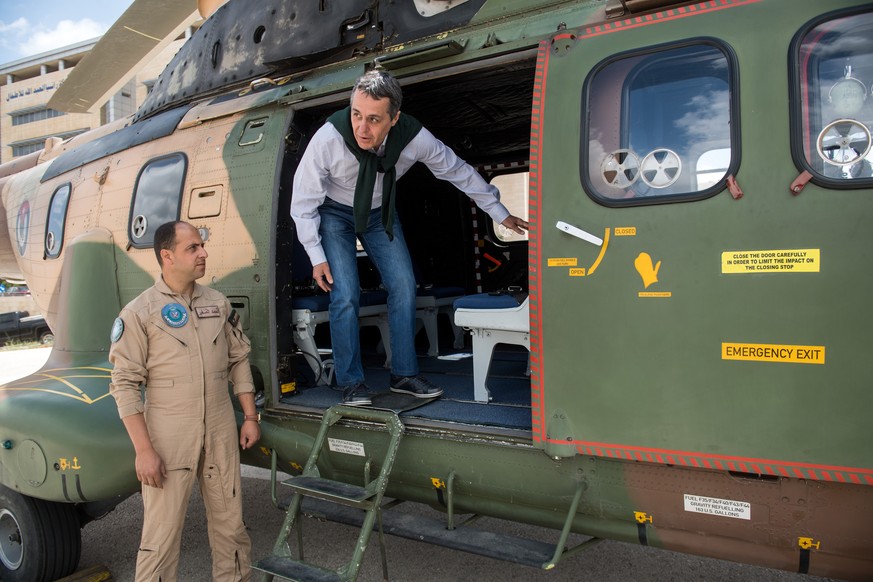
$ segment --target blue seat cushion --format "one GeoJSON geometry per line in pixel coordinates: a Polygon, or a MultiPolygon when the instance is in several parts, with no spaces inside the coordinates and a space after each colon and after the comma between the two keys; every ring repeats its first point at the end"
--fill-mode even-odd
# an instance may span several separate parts
{"type": "Polygon", "coordinates": [[[378,305],[387,303],[388,294],[386,290],[380,289],[369,291],[362,291],[360,295],[360,306],[367,306],[378,305]]]}
{"type": "Polygon", "coordinates": [[[301,296],[295,295],[292,299],[292,309],[306,309],[312,312],[328,311],[330,299],[329,294],[318,294],[320,295],[301,296]]]}
{"type": "MultiPolygon", "coordinates": [[[[330,303],[330,295],[327,293],[322,294],[303,296],[294,296],[292,300],[292,309],[306,309],[312,312],[328,311],[330,303]]],[[[385,304],[387,301],[387,291],[383,290],[375,290],[373,291],[362,291],[360,295],[360,306],[368,306],[385,304]]]]}
{"type": "Polygon", "coordinates": [[[452,286],[432,286],[431,285],[419,287],[417,294],[419,296],[433,297],[439,299],[456,296],[462,296],[465,292],[462,287],[452,286]]]}
{"type": "Polygon", "coordinates": [[[455,309],[463,308],[466,309],[500,309],[515,308],[520,305],[513,295],[505,293],[498,294],[482,293],[481,294],[467,295],[456,300],[453,305],[455,309]]]}

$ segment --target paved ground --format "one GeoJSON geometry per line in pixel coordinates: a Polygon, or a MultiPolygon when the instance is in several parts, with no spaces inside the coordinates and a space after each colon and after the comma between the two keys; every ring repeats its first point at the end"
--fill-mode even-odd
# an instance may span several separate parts
{"type": "MultiPolygon", "coordinates": [[[[822,579],[615,542],[606,541],[561,562],[556,570],[548,572],[509,564],[491,559],[430,546],[414,541],[388,537],[387,546],[390,579],[397,581],[473,581],[510,580],[563,582],[568,581],[704,581],[713,582],[747,580],[782,582],[811,582],[822,579]]],[[[142,518],[141,498],[137,493],[100,520],[83,527],[83,547],[80,569],[102,564],[110,571],[115,581],[126,582],[133,580],[136,554],[142,518]]],[[[253,544],[254,559],[268,555],[281,525],[283,514],[271,505],[269,472],[251,467],[243,467],[243,489],[245,518],[253,544]]],[[[333,568],[341,566],[351,555],[357,531],[346,526],[309,519],[304,523],[306,560],[333,568]]],[[[199,494],[195,493],[187,514],[179,576],[180,582],[206,582],[210,580],[210,559],[205,516],[199,494]]],[[[49,347],[28,350],[0,351],[0,384],[37,370],[49,355],[49,347]]],[[[485,519],[476,526],[553,542],[557,542],[557,532],[485,519]]],[[[368,582],[382,580],[382,570],[377,541],[374,536],[366,553],[359,580],[368,582]]],[[[585,540],[583,536],[572,536],[570,544],[585,540]]]]}
{"type": "MultiPolygon", "coordinates": [[[[556,570],[548,572],[510,564],[487,558],[426,545],[415,541],[389,537],[386,541],[390,580],[416,582],[477,581],[624,582],[711,581],[813,582],[821,579],[609,541],[601,543],[560,563],[556,570]]],[[[104,564],[117,581],[133,581],[135,556],[142,516],[141,499],[137,493],[104,519],[86,526],[83,531],[83,553],[80,567],[104,564]]],[[[245,519],[253,542],[253,553],[255,560],[268,554],[285,516],[270,503],[269,471],[245,467],[243,485],[245,519]]],[[[358,531],[338,524],[307,519],[304,523],[304,549],[307,560],[337,569],[350,558],[358,531]]],[[[183,540],[183,555],[179,575],[180,582],[206,582],[210,580],[210,560],[204,513],[199,496],[195,494],[189,508],[183,540]]],[[[532,536],[544,541],[557,542],[557,532],[515,524],[502,528],[503,522],[481,520],[476,527],[496,527],[505,533],[532,536]]],[[[383,580],[377,540],[375,534],[367,550],[359,580],[368,582],[383,580]]],[[[571,542],[585,540],[583,536],[574,536],[571,542]]]]}

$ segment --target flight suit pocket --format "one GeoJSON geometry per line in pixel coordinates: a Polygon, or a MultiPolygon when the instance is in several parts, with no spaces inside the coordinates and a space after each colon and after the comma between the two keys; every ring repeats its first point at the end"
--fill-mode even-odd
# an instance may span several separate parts
{"type": "Polygon", "coordinates": [[[208,464],[203,467],[202,486],[202,494],[204,498],[204,503],[208,505],[212,511],[223,512],[227,510],[227,498],[229,492],[231,496],[234,494],[233,474],[227,475],[223,474],[218,465],[212,464],[208,464]]]}
{"type": "Polygon", "coordinates": [[[174,383],[174,379],[170,378],[160,379],[153,379],[149,378],[146,383],[146,388],[169,388],[173,387],[174,383]]]}

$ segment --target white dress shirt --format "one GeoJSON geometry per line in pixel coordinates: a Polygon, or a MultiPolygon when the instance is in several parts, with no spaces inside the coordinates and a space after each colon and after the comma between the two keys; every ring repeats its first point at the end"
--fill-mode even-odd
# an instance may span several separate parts
{"type": "MultiPolygon", "coordinates": [[[[313,136],[302,157],[293,180],[293,192],[290,213],[297,227],[297,236],[307,253],[313,266],[326,261],[319,234],[320,218],[318,209],[326,197],[353,208],[355,189],[360,164],[347,147],[342,136],[331,123],[325,123],[313,136]]],[[[500,194],[496,187],[487,183],[475,169],[457,156],[454,152],[424,127],[402,151],[395,167],[398,180],[416,161],[425,164],[435,177],[449,182],[467,195],[496,222],[500,223],[511,214],[499,200],[500,194]]],[[[383,173],[377,173],[371,208],[380,208],[382,201],[383,173]]]]}

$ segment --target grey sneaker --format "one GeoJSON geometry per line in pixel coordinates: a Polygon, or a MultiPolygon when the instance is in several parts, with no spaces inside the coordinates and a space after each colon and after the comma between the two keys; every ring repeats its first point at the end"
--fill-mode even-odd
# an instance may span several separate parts
{"type": "Polygon", "coordinates": [[[391,375],[391,381],[390,390],[394,392],[409,394],[418,398],[435,398],[443,395],[443,389],[432,383],[424,377],[420,375],[416,376],[397,376],[391,375]]]}
{"type": "Polygon", "coordinates": [[[370,406],[372,403],[367,386],[363,383],[359,383],[343,388],[343,404],[347,406],[370,406]]]}

